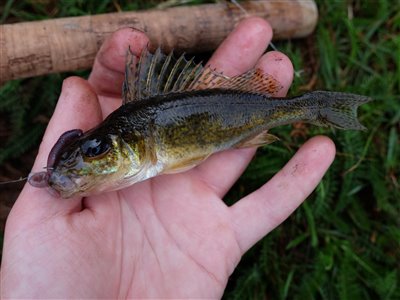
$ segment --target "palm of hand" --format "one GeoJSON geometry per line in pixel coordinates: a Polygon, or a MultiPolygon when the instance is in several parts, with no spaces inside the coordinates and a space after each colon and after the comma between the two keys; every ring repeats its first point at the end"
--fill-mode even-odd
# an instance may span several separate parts
{"type": "MultiPolygon", "coordinates": [[[[1,275],[2,293],[7,296],[44,297],[184,297],[218,297],[222,295],[227,280],[245,251],[287,217],[314,188],[333,159],[334,149],[329,140],[319,137],[307,143],[278,175],[262,188],[231,207],[226,206],[221,199],[243,170],[254,153],[254,149],[234,150],[216,154],[201,165],[185,173],[157,177],[122,190],[89,197],[66,200],[55,199],[44,191],[26,185],[8,218],[1,275]]],[[[123,78],[124,54],[129,44],[138,52],[148,42],[144,34],[126,28],[114,34],[105,44],[97,57],[89,83],[75,77],[66,82],[53,118],[46,132],[35,166],[43,166],[50,147],[63,131],[74,128],[90,129],[120,104],[120,97],[116,96],[123,78]]],[[[271,37],[271,28],[261,19],[248,19],[240,24],[214,55],[210,63],[228,75],[235,75],[255,66],[266,68],[284,85],[282,97],[290,84],[292,71],[290,63],[282,54],[274,52],[260,57],[271,37]]]]}
{"type": "MultiPolygon", "coordinates": [[[[123,190],[86,198],[83,204],[86,208],[90,208],[85,215],[78,216],[78,226],[70,219],[72,232],[68,236],[79,241],[65,240],[69,248],[79,249],[90,234],[93,238],[93,230],[97,233],[87,249],[80,249],[87,253],[77,256],[82,261],[73,263],[76,267],[87,265],[88,257],[95,263],[81,273],[98,275],[92,277],[95,281],[90,286],[99,288],[96,294],[100,297],[106,295],[110,297],[135,298],[143,296],[154,297],[160,296],[199,297],[215,298],[221,296],[229,276],[233,271],[243,253],[237,240],[230,211],[217,193],[225,193],[224,189],[208,185],[207,179],[203,180],[198,168],[182,174],[167,175],[156,177],[123,190]],[[109,285],[98,285],[99,275],[109,285]],[[104,260],[108,263],[104,265],[97,262],[104,260]],[[100,253],[97,258],[93,253],[100,253]],[[111,269],[115,273],[110,275],[111,269]],[[109,279],[114,278],[115,282],[109,279]]],[[[113,111],[112,107],[107,106],[110,102],[110,98],[99,96],[100,103],[103,103],[102,111],[113,111]]],[[[75,272],[73,268],[69,277],[75,272]]]]}
{"type": "Polygon", "coordinates": [[[127,189],[84,199],[90,209],[81,210],[77,214],[55,215],[46,220],[21,226],[9,245],[9,251],[14,253],[21,249],[29,249],[26,257],[14,257],[25,262],[11,272],[11,280],[23,281],[21,274],[32,276],[30,267],[38,262],[43,264],[28,281],[34,284],[37,279],[48,284],[47,291],[39,290],[31,296],[40,296],[44,293],[50,297],[72,295],[95,298],[126,298],[168,296],[190,297],[194,295],[213,298],[221,296],[228,277],[238,262],[242,254],[235,236],[228,208],[217,195],[201,182],[182,174],[168,176],[158,177],[127,189]],[[66,281],[59,280],[66,277],[66,281]]]}
{"type": "MultiPolygon", "coordinates": [[[[104,241],[111,241],[108,260],[114,260],[116,266],[114,278],[120,278],[119,287],[112,296],[133,297],[145,296],[182,297],[210,297],[215,298],[221,296],[229,276],[243,254],[236,239],[229,209],[207,185],[187,174],[177,174],[158,177],[122,191],[105,196],[103,205],[109,208],[101,208],[101,217],[95,222],[101,227],[107,226],[106,235],[99,238],[97,247],[104,247],[104,241]],[[136,249],[135,253],[130,249],[136,249]]],[[[106,278],[109,274],[109,269],[102,269],[106,278]]],[[[98,295],[104,295],[103,291],[98,295]]],[[[108,291],[112,290],[110,285],[108,291]]]]}

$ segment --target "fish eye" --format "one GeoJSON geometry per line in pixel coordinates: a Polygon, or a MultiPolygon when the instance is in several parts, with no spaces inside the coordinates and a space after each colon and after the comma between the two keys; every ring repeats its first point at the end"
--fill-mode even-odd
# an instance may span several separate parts
{"type": "Polygon", "coordinates": [[[81,146],[82,151],[85,156],[89,158],[93,158],[101,156],[105,154],[109,151],[111,147],[110,146],[106,141],[99,139],[95,138],[97,139],[93,139],[85,141],[81,146]]]}

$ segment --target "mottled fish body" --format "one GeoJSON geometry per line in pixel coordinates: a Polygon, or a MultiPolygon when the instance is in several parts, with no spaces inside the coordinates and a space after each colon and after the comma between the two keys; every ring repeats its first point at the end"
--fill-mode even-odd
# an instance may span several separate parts
{"type": "MultiPolygon", "coordinates": [[[[134,63],[134,57],[129,51],[123,94],[124,98],[123,105],[111,114],[97,127],[85,133],[78,130],[68,132],[60,137],[49,156],[48,169],[45,175],[38,173],[46,182],[42,186],[49,186],[66,198],[76,195],[87,195],[104,191],[119,189],[154,176],[185,171],[199,164],[211,154],[228,149],[258,146],[268,144],[278,139],[274,136],[267,133],[270,128],[299,121],[325,126],[332,126],[342,129],[365,129],[357,120],[356,110],[358,106],[369,101],[368,97],[345,93],[316,91],[292,98],[279,98],[273,97],[281,88],[279,83],[271,76],[263,73],[258,69],[230,78],[182,58],[174,59],[172,55],[165,56],[158,49],[154,55],[144,51],[139,62],[134,63]]],[[[40,176],[33,174],[31,182],[40,176]]]]}

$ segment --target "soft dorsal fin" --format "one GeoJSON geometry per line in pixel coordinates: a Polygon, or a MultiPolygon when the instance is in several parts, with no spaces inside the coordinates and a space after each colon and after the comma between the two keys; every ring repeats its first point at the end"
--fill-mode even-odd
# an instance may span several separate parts
{"type": "Polygon", "coordinates": [[[273,97],[282,87],[278,81],[271,75],[263,73],[261,69],[253,69],[243,74],[232,77],[228,77],[209,67],[204,68],[201,63],[197,64],[192,60],[186,60],[183,54],[177,58],[174,57],[172,51],[169,55],[165,55],[159,47],[154,54],[150,53],[147,49],[143,50],[139,60],[135,56],[130,49],[128,49],[125,73],[125,80],[123,86],[123,104],[136,100],[142,100],[157,95],[165,94],[173,92],[177,92],[210,89],[227,89],[245,92],[259,93],[273,97]]]}
{"type": "Polygon", "coordinates": [[[263,73],[263,72],[260,68],[249,70],[248,72],[232,77],[228,77],[209,68],[206,68],[197,81],[192,84],[189,88],[190,90],[211,89],[227,89],[245,92],[250,92],[263,94],[271,97],[276,95],[282,88],[281,84],[271,75],[263,73]]]}
{"type": "Polygon", "coordinates": [[[236,76],[232,78],[222,86],[219,88],[232,89],[236,89],[247,92],[254,92],[264,94],[270,96],[275,96],[283,88],[279,81],[278,81],[271,75],[263,72],[263,69],[257,68],[249,71],[241,75],[236,76]]]}

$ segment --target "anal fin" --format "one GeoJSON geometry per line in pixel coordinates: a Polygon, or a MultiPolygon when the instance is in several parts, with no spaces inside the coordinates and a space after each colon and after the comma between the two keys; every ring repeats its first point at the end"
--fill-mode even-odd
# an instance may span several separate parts
{"type": "Polygon", "coordinates": [[[236,148],[241,148],[258,147],[264,145],[270,144],[274,142],[279,140],[279,138],[274,135],[270,134],[266,131],[263,132],[250,139],[240,143],[236,145],[236,148]]]}

